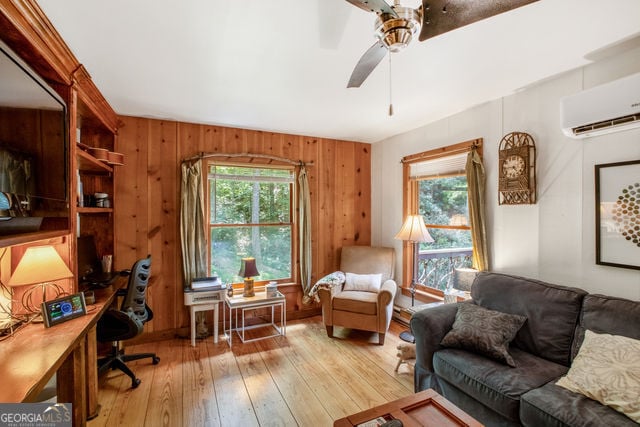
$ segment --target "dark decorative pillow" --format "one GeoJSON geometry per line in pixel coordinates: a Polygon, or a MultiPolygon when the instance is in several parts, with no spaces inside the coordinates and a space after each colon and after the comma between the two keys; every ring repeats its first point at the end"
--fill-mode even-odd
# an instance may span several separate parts
{"type": "Polygon", "coordinates": [[[458,308],[452,330],[447,333],[441,342],[441,346],[457,348],[478,352],[484,355],[515,367],[515,363],[508,351],[509,344],[513,339],[526,320],[525,316],[511,314],[495,311],[470,303],[461,303],[458,308]]]}

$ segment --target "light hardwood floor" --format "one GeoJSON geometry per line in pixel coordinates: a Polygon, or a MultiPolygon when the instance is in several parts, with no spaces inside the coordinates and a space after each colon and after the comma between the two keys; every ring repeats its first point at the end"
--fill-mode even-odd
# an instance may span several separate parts
{"type": "Polygon", "coordinates": [[[288,322],[285,336],[243,344],[234,337],[233,350],[222,339],[215,345],[212,338],[197,341],[196,347],[191,347],[189,340],[180,338],[126,348],[128,353],[154,351],[162,359],[157,366],[146,360],[129,363],[142,382],[137,389],[130,389],[131,380],[119,371],[110,371],[101,380],[99,394],[100,414],[88,423],[89,427],[114,426],[242,426],[332,426],[334,420],[413,393],[413,368],[403,364],[398,373],[394,372],[397,361],[398,334],[406,328],[393,321],[384,346],[376,346],[377,334],[334,328],[338,338],[328,339],[320,316],[288,322]]]}

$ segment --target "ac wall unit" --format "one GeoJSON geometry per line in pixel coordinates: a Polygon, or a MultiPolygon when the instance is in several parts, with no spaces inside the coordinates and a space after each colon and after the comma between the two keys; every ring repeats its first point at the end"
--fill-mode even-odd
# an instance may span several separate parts
{"type": "Polygon", "coordinates": [[[561,99],[561,121],[563,133],[572,138],[586,138],[613,132],[640,127],[640,73],[638,73],[565,97],[561,99]]]}

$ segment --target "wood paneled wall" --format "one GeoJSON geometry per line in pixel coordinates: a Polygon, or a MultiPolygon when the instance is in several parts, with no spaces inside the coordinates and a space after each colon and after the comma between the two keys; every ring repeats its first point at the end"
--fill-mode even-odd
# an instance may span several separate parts
{"type": "MultiPolygon", "coordinates": [[[[181,160],[204,152],[266,154],[313,163],[308,169],[312,208],[312,234],[313,268],[312,282],[339,268],[340,248],[345,245],[369,245],[371,236],[370,209],[371,162],[369,144],[259,131],[122,116],[116,150],[125,154],[125,165],[117,168],[115,209],[116,233],[116,269],[130,268],[134,261],[149,254],[153,257],[149,304],[154,310],[154,319],[146,329],[151,332],[162,332],[188,326],[188,313],[183,304],[183,285],[179,233],[179,196],[181,160]]],[[[296,284],[286,288],[289,317],[298,317],[308,310],[317,313],[317,307],[302,306],[301,285],[296,284]]]]}

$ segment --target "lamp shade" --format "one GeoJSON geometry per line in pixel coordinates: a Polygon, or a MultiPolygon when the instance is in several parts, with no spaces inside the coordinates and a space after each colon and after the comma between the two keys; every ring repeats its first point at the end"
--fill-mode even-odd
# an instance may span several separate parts
{"type": "Polygon", "coordinates": [[[256,266],[256,262],[255,258],[250,257],[248,258],[241,258],[241,266],[240,270],[238,274],[240,277],[247,278],[260,275],[256,266]]]}
{"type": "Polygon", "coordinates": [[[7,284],[12,287],[44,283],[66,278],[71,278],[73,274],[57,252],[52,246],[34,246],[27,249],[17,266],[7,284]]]}
{"type": "Polygon", "coordinates": [[[395,239],[417,243],[424,243],[433,242],[434,240],[430,235],[424,223],[422,215],[408,215],[400,231],[396,234],[395,239]]]}

